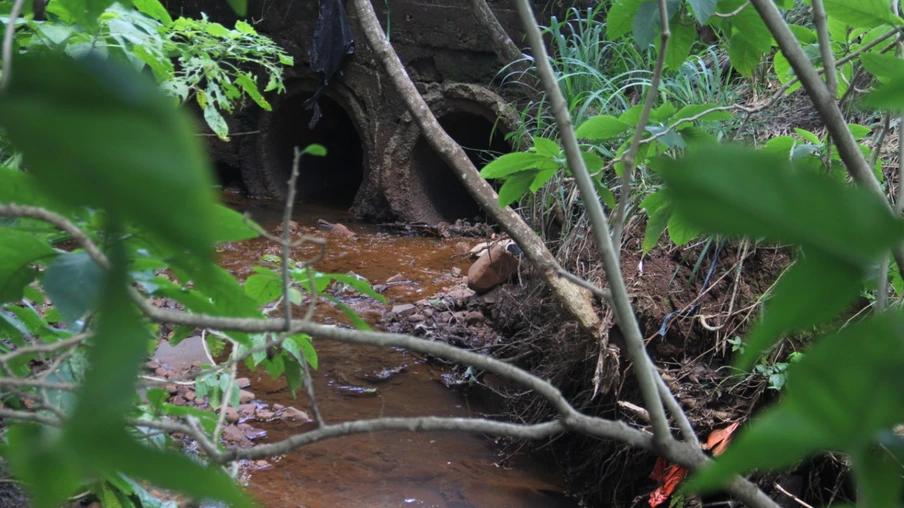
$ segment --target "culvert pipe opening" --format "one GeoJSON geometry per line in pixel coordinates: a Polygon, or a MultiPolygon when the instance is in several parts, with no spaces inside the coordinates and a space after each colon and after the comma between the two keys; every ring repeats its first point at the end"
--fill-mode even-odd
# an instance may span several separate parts
{"type": "MultiPolygon", "coordinates": [[[[412,156],[412,165],[425,195],[425,200],[433,210],[436,220],[451,222],[461,219],[472,221],[486,221],[486,215],[457,177],[454,172],[433,149],[424,137],[420,136],[413,149],[412,156]]],[[[461,111],[454,111],[441,116],[438,121],[444,129],[464,150],[473,164],[479,170],[497,157],[512,151],[510,144],[505,140],[505,133],[491,121],[479,114],[461,111]]]]}
{"type": "Polygon", "coordinates": [[[297,199],[304,202],[347,208],[351,205],[362,183],[364,171],[362,143],[353,120],[343,107],[332,98],[322,95],[318,100],[322,116],[313,128],[308,128],[313,112],[304,108],[305,101],[313,95],[302,93],[282,101],[275,109],[270,127],[268,148],[277,179],[285,183],[291,174],[295,146],[303,149],[311,144],[320,144],[326,148],[328,154],[323,157],[304,155],[301,160],[297,185],[297,199]]]}

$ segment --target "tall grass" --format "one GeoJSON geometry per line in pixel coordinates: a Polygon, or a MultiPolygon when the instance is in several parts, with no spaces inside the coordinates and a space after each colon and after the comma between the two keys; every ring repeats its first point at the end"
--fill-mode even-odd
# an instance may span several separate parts
{"type": "MultiPolygon", "coordinates": [[[[644,93],[651,85],[656,59],[656,46],[638,47],[629,36],[617,41],[607,41],[602,1],[595,8],[570,8],[562,20],[552,17],[548,25],[541,27],[550,49],[551,63],[575,125],[579,125],[590,117],[602,114],[618,116],[643,100],[644,93]]],[[[679,69],[667,71],[660,85],[658,103],[669,101],[678,108],[691,104],[729,105],[739,102],[742,91],[729,80],[724,69],[725,54],[717,45],[707,47],[700,45],[679,69]]],[[[572,182],[560,173],[532,198],[524,202],[523,212],[550,241],[555,236],[567,236],[570,228],[581,219],[582,206],[576,197],[572,182]],[[549,235],[549,225],[554,221],[562,225],[561,234],[549,235]]],[[[544,91],[532,89],[527,95],[534,98],[520,110],[522,123],[519,130],[510,134],[509,138],[516,148],[536,136],[556,139],[558,135],[554,119],[548,109],[544,91]]],[[[503,84],[528,87],[537,81],[524,73],[535,73],[532,56],[525,55],[522,60],[501,70],[503,84]],[[529,70],[521,72],[511,70],[522,67],[526,61],[529,70]]],[[[606,159],[612,158],[616,147],[594,145],[594,149],[606,159]]]]}

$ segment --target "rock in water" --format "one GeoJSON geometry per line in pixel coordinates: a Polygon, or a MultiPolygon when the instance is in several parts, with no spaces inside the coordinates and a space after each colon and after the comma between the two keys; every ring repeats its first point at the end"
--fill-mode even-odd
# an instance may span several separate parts
{"type": "Polygon", "coordinates": [[[499,243],[492,246],[477,259],[468,270],[468,287],[478,293],[484,293],[510,280],[518,272],[519,261],[512,253],[508,251],[505,244],[499,243]]]}

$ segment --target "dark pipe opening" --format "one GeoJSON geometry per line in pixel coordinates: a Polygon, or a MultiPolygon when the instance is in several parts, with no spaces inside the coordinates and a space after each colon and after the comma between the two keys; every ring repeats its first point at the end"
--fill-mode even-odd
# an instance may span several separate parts
{"type": "MultiPolygon", "coordinates": [[[[440,217],[445,221],[452,222],[458,219],[473,221],[486,221],[486,215],[451,169],[433,149],[422,135],[416,143],[412,155],[412,166],[422,183],[420,187],[426,191],[427,202],[431,203],[440,217]]],[[[498,127],[494,131],[494,124],[482,116],[472,113],[457,111],[439,117],[439,123],[452,138],[462,146],[469,158],[478,170],[500,155],[511,152],[511,147],[498,127]]]]}
{"type": "Polygon", "coordinates": [[[340,104],[328,97],[322,95],[319,100],[322,116],[312,131],[308,126],[313,112],[304,109],[304,102],[312,95],[308,94],[298,94],[282,102],[276,109],[270,128],[269,148],[280,175],[286,177],[281,181],[288,181],[292,168],[294,147],[304,148],[311,144],[321,144],[327,149],[327,155],[323,157],[304,155],[301,160],[297,187],[297,199],[306,202],[347,208],[351,205],[363,179],[363,148],[353,120],[340,104]]]}
{"type": "Polygon", "coordinates": [[[247,190],[240,169],[234,166],[221,162],[217,161],[215,165],[216,176],[219,186],[224,189],[229,189],[239,191],[246,194],[247,190]]]}

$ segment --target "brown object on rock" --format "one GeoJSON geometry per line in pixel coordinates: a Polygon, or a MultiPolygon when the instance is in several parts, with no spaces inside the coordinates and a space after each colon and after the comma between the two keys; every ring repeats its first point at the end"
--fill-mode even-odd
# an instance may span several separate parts
{"type": "Polygon", "coordinates": [[[297,409],[293,407],[287,407],[284,411],[282,417],[285,419],[291,419],[295,420],[308,422],[312,421],[306,412],[297,409]]]}
{"type": "Polygon", "coordinates": [[[484,293],[509,280],[518,272],[519,260],[507,250],[505,243],[497,243],[492,246],[473,263],[468,271],[468,287],[478,293],[484,293]]]}
{"type": "MultiPolygon", "coordinates": [[[[289,223],[289,234],[297,234],[301,231],[300,225],[296,222],[290,219],[289,223]]],[[[276,227],[275,232],[277,234],[282,234],[284,231],[282,222],[276,227]]]]}
{"type": "Polygon", "coordinates": [[[240,417],[236,409],[228,405],[225,409],[225,420],[231,423],[234,423],[238,421],[240,417]]]}
{"type": "Polygon", "coordinates": [[[319,218],[318,223],[318,228],[322,230],[327,231],[338,234],[348,237],[354,237],[357,235],[351,231],[345,226],[339,223],[333,224],[319,218]]]}

